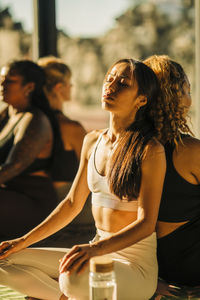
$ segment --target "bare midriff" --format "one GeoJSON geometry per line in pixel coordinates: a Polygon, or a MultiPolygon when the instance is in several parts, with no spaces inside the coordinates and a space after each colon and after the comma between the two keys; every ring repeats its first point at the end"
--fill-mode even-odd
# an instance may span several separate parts
{"type": "Polygon", "coordinates": [[[182,225],[188,222],[188,221],[174,223],[173,221],[173,223],[169,222],[158,221],[156,227],[157,237],[160,238],[165,236],[169,234],[175,230],[182,225]]]}
{"type": "Polygon", "coordinates": [[[109,208],[101,207],[92,205],[92,211],[95,222],[96,227],[101,230],[114,233],[115,232],[117,232],[128,225],[136,221],[137,217],[137,212],[123,211],[116,210],[109,208]]]}

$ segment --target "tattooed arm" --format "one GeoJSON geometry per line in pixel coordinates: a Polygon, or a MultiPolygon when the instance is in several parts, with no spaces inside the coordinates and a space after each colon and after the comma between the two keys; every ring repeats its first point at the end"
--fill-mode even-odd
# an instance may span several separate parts
{"type": "Polygon", "coordinates": [[[48,142],[52,143],[53,135],[50,123],[46,116],[39,110],[35,110],[31,112],[26,112],[22,119],[17,126],[15,132],[15,136],[13,146],[8,154],[7,158],[4,164],[0,165],[0,184],[4,183],[18,175],[26,169],[38,156],[44,148],[48,142]]]}

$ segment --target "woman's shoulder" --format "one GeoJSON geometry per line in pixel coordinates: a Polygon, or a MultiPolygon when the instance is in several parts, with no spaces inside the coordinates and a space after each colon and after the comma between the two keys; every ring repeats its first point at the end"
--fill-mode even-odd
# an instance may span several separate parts
{"type": "Polygon", "coordinates": [[[85,136],[83,144],[86,149],[87,149],[88,153],[88,159],[90,155],[92,151],[92,150],[96,143],[100,135],[104,133],[105,129],[100,129],[102,130],[93,130],[86,134],[86,136],[85,136]]]}
{"type": "Polygon", "coordinates": [[[58,117],[58,121],[60,125],[61,129],[61,130],[65,131],[70,132],[73,134],[78,132],[81,131],[81,132],[85,132],[85,130],[83,126],[79,121],[75,120],[69,118],[63,114],[59,114],[58,117]]]}
{"type": "Polygon", "coordinates": [[[32,115],[35,119],[36,117],[37,119],[42,121],[46,121],[50,122],[49,118],[46,113],[39,108],[35,107],[32,107],[31,110],[27,111],[27,115],[28,114],[32,115]]]}
{"type": "Polygon", "coordinates": [[[184,166],[185,169],[189,170],[190,174],[192,174],[195,178],[197,181],[199,185],[200,181],[200,140],[197,138],[190,136],[183,138],[183,142],[182,144],[179,142],[175,158],[182,162],[184,166]]]}
{"type": "Polygon", "coordinates": [[[45,130],[50,129],[51,131],[51,126],[50,121],[46,114],[38,108],[34,107],[29,110],[23,113],[23,118],[22,116],[20,123],[19,121],[19,126],[21,125],[26,126],[24,125],[28,126],[28,125],[35,128],[39,128],[40,130],[45,129],[45,130]]]}
{"type": "Polygon", "coordinates": [[[189,155],[191,159],[196,159],[197,157],[200,158],[200,139],[197,138],[192,136],[185,136],[182,141],[179,142],[178,147],[178,151],[181,151],[189,155]]]}
{"type": "Polygon", "coordinates": [[[185,136],[179,144],[182,144],[188,147],[194,147],[192,148],[199,147],[200,147],[200,139],[199,139],[194,136],[187,135],[189,136],[185,136]]]}
{"type": "Polygon", "coordinates": [[[99,130],[93,130],[86,134],[84,141],[87,143],[91,144],[96,142],[99,137],[104,131],[103,129],[99,130]]]}
{"type": "Polygon", "coordinates": [[[145,156],[153,156],[153,155],[165,153],[165,151],[164,147],[161,142],[159,142],[157,138],[153,137],[148,143],[146,147],[145,148],[145,156]]]}
{"type": "Polygon", "coordinates": [[[152,170],[156,170],[157,174],[161,174],[158,176],[162,176],[165,173],[166,169],[166,158],[164,146],[155,138],[152,138],[148,143],[144,151],[142,167],[143,172],[147,172],[146,174],[150,172],[152,175],[153,176],[152,170]]]}

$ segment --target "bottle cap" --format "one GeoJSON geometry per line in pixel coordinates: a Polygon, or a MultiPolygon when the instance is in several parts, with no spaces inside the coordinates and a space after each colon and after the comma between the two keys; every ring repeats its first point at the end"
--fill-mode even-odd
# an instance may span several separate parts
{"type": "Polygon", "coordinates": [[[111,258],[104,256],[98,256],[100,257],[95,257],[91,258],[90,263],[90,271],[93,272],[101,272],[99,273],[109,272],[113,271],[113,260],[111,258]]]}

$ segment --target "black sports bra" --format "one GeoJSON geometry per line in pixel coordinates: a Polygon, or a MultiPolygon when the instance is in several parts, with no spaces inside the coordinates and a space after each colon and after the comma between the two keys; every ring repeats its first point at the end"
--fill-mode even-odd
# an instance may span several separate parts
{"type": "Polygon", "coordinates": [[[76,154],[74,150],[65,150],[63,145],[63,147],[59,149],[57,149],[57,153],[55,153],[54,158],[50,172],[53,180],[56,181],[67,181],[72,182],[77,172],[79,163],[76,154]]]}
{"type": "MultiPolygon", "coordinates": [[[[62,139],[60,139],[58,144],[55,150],[51,164],[50,172],[51,176],[54,181],[65,181],[69,182],[73,181],[78,169],[79,163],[77,156],[74,150],[65,150],[64,145],[62,139]]],[[[57,114],[62,113],[58,110],[54,110],[54,113],[57,114]]],[[[59,119],[58,122],[59,124],[59,119]]]]}
{"type": "Polygon", "coordinates": [[[165,177],[162,196],[161,201],[159,212],[158,220],[168,222],[180,222],[189,220],[196,216],[200,213],[200,185],[192,184],[185,180],[176,170],[173,163],[173,155],[174,147],[170,144],[166,144],[165,149],[167,164],[166,176],[165,177]]]}

